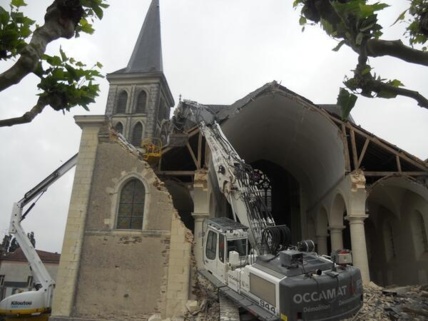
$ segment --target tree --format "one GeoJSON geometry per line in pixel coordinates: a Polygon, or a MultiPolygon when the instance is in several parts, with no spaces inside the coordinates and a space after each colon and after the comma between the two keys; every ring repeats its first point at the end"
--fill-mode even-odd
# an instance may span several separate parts
{"type": "Polygon", "coordinates": [[[383,27],[378,24],[377,13],[389,6],[379,2],[374,3],[363,0],[294,0],[294,7],[301,9],[300,24],[304,26],[308,24],[319,24],[327,34],[339,42],[333,50],[337,51],[344,45],[352,49],[358,55],[357,64],[352,77],[345,77],[344,84],[346,88],[340,88],[338,99],[338,104],[342,109],[343,118],[347,118],[357,99],[357,94],[367,97],[394,98],[400,95],[414,99],[422,108],[428,108],[428,99],[416,91],[408,89],[397,79],[390,80],[384,79],[375,73],[369,63],[369,57],[374,58],[388,56],[396,58],[406,62],[428,67],[428,53],[425,45],[428,39],[428,0],[409,0],[410,6],[396,19],[395,23],[401,22],[406,24],[404,38],[407,44],[400,40],[385,40],[381,39],[383,27]]]}
{"type": "MultiPolygon", "coordinates": [[[[10,60],[15,62],[11,67],[0,74],[0,92],[16,84],[30,74],[36,75],[41,80],[37,86],[40,91],[36,104],[22,116],[0,120],[0,126],[11,126],[30,122],[48,106],[58,111],[69,111],[71,107],[80,106],[88,110],[88,105],[94,101],[99,92],[99,86],[92,82],[98,77],[102,77],[99,70],[102,66],[98,63],[92,68],[87,68],[85,64],[69,56],[61,49],[58,55],[50,56],[45,53],[48,44],[61,38],[70,39],[77,36],[82,32],[92,34],[94,30],[92,24],[96,18],[102,19],[104,9],[108,7],[104,0],[56,0],[47,8],[43,25],[35,27],[35,21],[24,15],[21,9],[27,4],[23,0],[11,0],[9,11],[0,6],[0,60],[10,60]]],[[[8,106],[0,106],[12,108],[8,106]]]]}
{"type": "MultiPolygon", "coordinates": [[[[0,246],[3,253],[12,253],[21,246],[19,244],[16,239],[16,238],[9,234],[10,235],[5,235],[2,242],[0,246]]],[[[27,235],[29,239],[34,248],[35,248],[36,244],[35,235],[34,237],[34,232],[27,233],[27,235]]]]}

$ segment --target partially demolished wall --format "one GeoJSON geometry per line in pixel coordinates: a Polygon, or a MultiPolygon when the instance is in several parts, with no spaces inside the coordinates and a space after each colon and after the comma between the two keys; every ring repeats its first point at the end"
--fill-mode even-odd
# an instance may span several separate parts
{"type": "Polygon", "coordinates": [[[90,146],[93,156],[90,162],[79,154],[72,195],[65,239],[62,252],[64,259],[60,262],[58,282],[55,294],[51,320],[145,320],[155,313],[164,317],[180,316],[188,299],[191,261],[192,234],[181,221],[173,205],[171,196],[150,167],[115,141],[109,138],[105,121],[93,119],[92,123],[86,118],[77,121],[83,130],[81,152],[90,146]],[[115,230],[115,221],[121,187],[130,178],[136,178],[143,182],[146,192],[143,225],[142,230],[115,230]],[[76,177],[82,173],[90,173],[91,177],[85,180],[76,177]],[[81,191],[87,190],[86,204],[82,204],[81,191]]]}

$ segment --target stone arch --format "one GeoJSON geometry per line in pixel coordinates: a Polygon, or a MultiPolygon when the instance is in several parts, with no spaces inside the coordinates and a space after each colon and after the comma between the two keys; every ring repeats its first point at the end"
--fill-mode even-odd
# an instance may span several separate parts
{"type": "Polygon", "coordinates": [[[334,198],[331,208],[329,219],[330,224],[329,226],[331,241],[331,247],[332,251],[344,248],[344,243],[343,232],[345,228],[344,222],[344,218],[346,210],[346,204],[344,199],[341,194],[337,194],[334,198]]]}
{"type": "Polygon", "coordinates": [[[148,199],[147,187],[144,180],[134,175],[130,175],[119,182],[116,186],[116,193],[115,191],[116,198],[114,202],[116,204],[111,208],[115,208],[114,214],[113,225],[112,224],[113,229],[142,230],[144,225],[144,214],[147,213],[146,206],[147,208],[147,197],[148,199]]]}
{"type": "Polygon", "coordinates": [[[119,92],[116,104],[115,113],[126,113],[126,110],[128,98],[128,94],[126,90],[123,90],[119,92]]]}
{"type": "Polygon", "coordinates": [[[146,113],[147,102],[147,98],[148,96],[146,91],[145,90],[141,90],[138,94],[135,107],[135,113],[146,113]]]}
{"type": "Polygon", "coordinates": [[[346,210],[346,204],[344,198],[341,194],[337,194],[334,198],[331,208],[330,212],[329,217],[330,226],[336,226],[343,225],[343,222],[344,214],[346,210]]]}
{"type": "Polygon", "coordinates": [[[269,160],[264,159],[260,159],[251,163],[252,168],[261,170],[268,178],[271,186],[271,212],[276,224],[280,225],[285,224],[292,230],[291,243],[294,244],[302,240],[301,193],[301,186],[295,177],[289,172],[281,166],[269,160]]]}
{"type": "MultiPolygon", "coordinates": [[[[115,230],[117,215],[119,207],[119,200],[120,192],[125,185],[132,179],[137,179],[144,185],[145,193],[144,213],[148,213],[149,208],[151,199],[150,187],[145,179],[138,173],[127,173],[117,180],[114,185],[109,190],[109,195],[111,195],[111,204],[110,223],[109,225],[110,229],[115,230]]],[[[142,228],[144,231],[144,225],[145,227],[146,220],[143,219],[143,224],[142,228]]]]}

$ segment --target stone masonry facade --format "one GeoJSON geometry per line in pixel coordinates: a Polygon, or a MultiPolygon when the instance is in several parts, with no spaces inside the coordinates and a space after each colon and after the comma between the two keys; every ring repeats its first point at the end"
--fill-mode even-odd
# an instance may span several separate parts
{"type": "Polygon", "coordinates": [[[191,249],[193,241],[191,232],[185,228],[172,204],[172,199],[163,184],[148,165],[109,137],[105,118],[98,116],[77,117],[77,122],[83,129],[81,146],[76,171],[65,238],[59,270],[51,320],[147,320],[152,314],[159,314],[163,317],[182,316],[189,295],[192,255],[191,249]],[[142,230],[115,230],[115,221],[120,189],[130,178],[136,178],[143,182],[146,192],[143,225],[142,230]]]}

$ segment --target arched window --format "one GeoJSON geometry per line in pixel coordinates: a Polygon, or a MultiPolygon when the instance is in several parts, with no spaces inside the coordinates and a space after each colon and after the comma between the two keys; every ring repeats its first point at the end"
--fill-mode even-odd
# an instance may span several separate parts
{"type": "Polygon", "coordinates": [[[261,193],[262,198],[265,205],[270,212],[272,211],[272,187],[269,179],[266,174],[264,174],[261,170],[257,169],[254,169],[254,174],[253,178],[255,182],[256,185],[261,193]]]}
{"type": "Polygon", "coordinates": [[[141,123],[139,121],[134,127],[132,133],[132,138],[131,143],[136,147],[140,147],[142,139],[143,129],[143,127],[141,123]]]}
{"type": "Polygon", "coordinates": [[[127,103],[128,95],[126,91],[121,91],[118,97],[116,109],[116,113],[125,113],[126,111],[126,107],[127,103]]]}
{"type": "Polygon", "coordinates": [[[135,111],[137,113],[146,113],[146,107],[147,95],[145,91],[143,89],[139,94],[137,100],[135,111]]]}
{"type": "Polygon", "coordinates": [[[115,130],[119,133],[123,134],[123,126],[121,122],[118,122],[115,126],[115,130]]]}
{"type": "Polygon", "coordinates": [[[143,218],[144,214],[145,196],[145,189],[143,184],[140,180],[136,179],[132,179],[125,184],[120,192],[120,196],[116,228],[119,229],[142,229],[143,218]]]}

